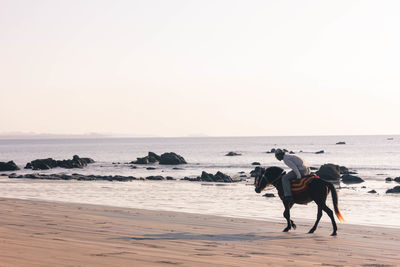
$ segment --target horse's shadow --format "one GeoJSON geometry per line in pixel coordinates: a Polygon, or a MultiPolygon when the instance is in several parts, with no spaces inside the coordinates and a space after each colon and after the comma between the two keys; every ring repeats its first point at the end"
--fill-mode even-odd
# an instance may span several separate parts
{"type": "Polygon", "coordinates": [[[294,239],[301,239],[306,238],[306,235],[293,234],[283,233],[275,233],[277,232],[265,233],[265,232],[261,234],[257,233],[226,234],[197,234],[185,232],[173,232],[175,233],[152,234],[145,234],[141,236],[125,236],[113,238],[111,239],[134,240],[189,240],[212,241],[244,241],[267,240],[271,240],[294,239]]]}

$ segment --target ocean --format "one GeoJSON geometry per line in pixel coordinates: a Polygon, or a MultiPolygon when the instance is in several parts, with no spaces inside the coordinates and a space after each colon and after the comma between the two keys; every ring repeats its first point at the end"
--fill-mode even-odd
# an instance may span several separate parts
{"type": "MultiPolygon", "coordinates": [[[[0,139],[0,161],[14,161],[21,169],[16,174],[36,173],[47,174],[52,173],[110,175],[145,177],[153,175],[171,176],[178,180],[172,181],[149,181],[137,180],[129,182],[87,181],[58,181],[22,179],[11,179],[6,176],[0,176],[0,197],[94,204],[136,208],[176,211],[255,219],[284,221],[282,216],[283,208],[279,198],[266,198],[254,192],[253,180],[248,173],[254,168],[252,162],[259,162],[263,167],[276,166],[287,168],[270,153],[265,153],[273,148],[284,148],[297,154],[306,160],[310,166],[318,168],[324,163],[332,163],[349,168],[366,182],[359,184],[338,186],[339,206],[343,215],[348,223],[400,227],[400,216],[398,210],[400,202],[400,195],[386,194],[386,190],[400,184],[393,182],[385,182],[386,177],[400,177],[400,136],[307,136],[285,137],[204,137],[182,138],[112,138],[90,139],[0,139]],[[42,171],[35,171],[23,169],[26,163],[36,159],[51,158],[59,160],[71,159],[73,155],[93,158],[96,162],[82,169],[64,169],[58,168],[42,171]],[[147,155],[149,151],[159,154],[166,152],[174,152],[184,157],[188,164],[177,166],[150,165],[138,165],[136,169],[127,163],[147,155]],[[230,184],[181,181],[182,178],[200,176],[203,171],[214,173],[220,171],[233,177],[248,175],[241,182],[230,184]],[[224,156],[231,151],[240,153],[240,156],[224,156]],[[377,190],[376,194],[367,193],[371,190],[377,190]],[[321,150],[325,152],[320,154],[314,153],[321,150]],[[339,146],[337,142],[346,142],[339,146]],[[150,166],[155,170],[146,170],[150,166]]],[[[292,209],[292,218],[315,221],[317,210],[316,205],[311,203],[307,205],[295,205],[292,209]]],[[[276,194],[276,190],[271,187],[264,192],[276,194]]],[[[332,208],[332,201],[329,195],[327,203],[332,208]]],[[[328,216],[324,215],[322,221],[329,221],[328,216]]],[[[2,172],[7,175],[13,172],[2,172]]]]}

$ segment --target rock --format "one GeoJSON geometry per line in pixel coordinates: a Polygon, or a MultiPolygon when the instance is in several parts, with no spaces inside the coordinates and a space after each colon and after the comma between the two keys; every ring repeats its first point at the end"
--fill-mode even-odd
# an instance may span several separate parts
{"type": "Polygon", "coordinates": [[[10,162],[0,162],[0,171],[13,171],[21,169],[12,161],[8,161],[10,162]]]}
{"type": "Polygon", "coordinates": [[[358,173],[354,171],[350,171],[347,167],[343,166],[340,166],[340,173],[343,174],[356,174],[358,173]]]}
{"type": "Polygon", "coordinates": [[[325,180],[339,180],[340,176],[340,169],[339,165],[329,163],[327,164],[322,165],[316,173],[319,177],[325,180]]]}
{"type": "Polygon", "coordinates": [[[176,180],[176,179],[170,176],[167,176],[166,179],[169,180],[176,180]]]}
{"type": "Polygon", "coordinates": [[[25,169],[42,170],[50,169],[53,168],[57,167],[66,168],[81,168],[86,167],[88,163],[92,163],[96,162],[92,159],[88,158],[81,158],[77,155],[74,155],[72,160],[55,160],[51,158],[43,159],[39,159],[32,161],[29,163],[27,163],[25,169]]]}
{"type": "Polygon", "coordinates": [[[323,154],[324,152],[324,150],[320,150],[320,151],[315,152],[315,154],[323,154]]]}
{"type": "Polygon", "coordinates": [[[181,180],[192,181],[201,181],[201,178],[199,177],[194,178],[186,177],[185,177],[181,180]]]}
{"type": "Polygon", "coordinates": [[[268,153],[275,153],[276,149],[274,148],[270,149],[272,150],[265,152],[268,153]]]}
{"type": "Polygon", "coordinates": [[[289,154],[295,154],[295,152],[294,151],[290,151],[289,154]]]}
{"type": "Polygon", "coordinates": [[[48,174],[50,175],[42,174],[28,174],[16,176],[17,175],[10,175],[9,178],[23,178],[27,179],[58,180],[68,180],[89,181],[101,180],[106,181],[129,181],[136,180],[136,178],[132,176],[121,176],[117,175],[113,176],[89,175],[86,175],[76,174],[76,173],[71,175],[65,174],[48,174]]]}
{"type": "Polygon", "coordinates": [[[390,177],[388,177],[384,180],[387,182],[390,182],[394,180],[390,177]]]}
{"type": "Polygon", "coordinates": [[[275,197],[276,196],[272,193],[267,193],[262,196],[264,197],[269,197],[267,198],[271,197],[275,197]]]}
{"type": "Polygon", "coordinates": [[[400,177],[397,177],[393,179],[394,181],[400,183],[400,177]]]}
{"type": "Polygon", "coordinates": [[[156,161],[160,161],[161,157],[155,153],[153,152],[148,152],[148,156],[150,159],[154,159],[156,161]]]}
{"type": "Polygon", "coordinates": [[[166,179],[162,176],[149,176],[145,178],[147,179],[145,180],[164,180],[166,179]]]}
{"type": "Polygon", "coordinates": [[[197,181],[212,182],[223,182],[230,183],[235,181],[229,176],[219,171],[214,175],[203,171],[200,177],[198,177],[197,181]]]}
{"type": "Polygon", "coordinates": [[[233,182],[232,178],[229,176],[219,171],[215,174],[214,178],[215,176],[215,182],[233,182]]]}
{"type": "Polygon", "coordinates": [[[314,167],[310,167],[310,170],[318,170],[318,168],[314,167]]]}
{"type": "Polygon", "coordinates": [[[137,160],[130,163],[134,164],[138,164],[145,165],[150,163],[150,161],[148,157],[149,156],[146,156],[142,158],[137,158],[137,160]]]}
{"type": "Polygon", "coordinates": [[[376,190],[371,190],[367,192],[372,194],[374,193],[377,193],[376,190]]]}
{"type": "Polygon", "coordinates": [[[146,170],[155,170],[157,169],[153,167],[150,167],[146,168],[146,170]]]}
{"type": "Polygon", "coordinates": [[[342,180],[343,183],[348,184],[361,183],[365,181],[359,177],[351,175],[346,174],[344,175],[343,175],[341,180],[342,180]]]}
{"type": "Polygon", "coordinates": [[[341,142],[337,142],[336,145],[343,145],[347,144],[343,141],[339,141],[341,142]]]}
{"type": "Polygon", "coordinates": [[[233,153],[232,151],[228,153],[224,156],[241,156],[242,154],[234,152],[233,153]]]}
{"type": "Polygon", "coordinates": [[[387,190],[386,193],[400,193],[400,186],[395,186],[394,188],[390,189],[387,190]]]}
{"type": "Polygon", "coordinates": [[[262,165],[258,162],[254,162],[250,165],[262,165]]]}
{"type": "Polygon", "coordinates": [[[183,164],[187,164],[187,163],[183,157],[173,152],[169,152],[171,153],[165,153],[160,156],[160,159],[159,164],[166,165],[172,165],[183,164]]]}

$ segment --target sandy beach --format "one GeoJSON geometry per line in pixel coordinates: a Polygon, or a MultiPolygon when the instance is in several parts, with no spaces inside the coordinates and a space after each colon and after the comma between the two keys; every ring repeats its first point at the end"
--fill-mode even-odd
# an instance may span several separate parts
{"type": "Polygon", "coordinates": [[[192,266],[308,266],[312,265],[331,266],[398,266],[400,259],[400,229],[340,224],[337,238],[329,236],[332,226],[327,223],[322,223],[315,234],[306,234],[312,225],[308,222],[297,222],[298,229],[290,233],[281,233],[285,222],[272,222],[172,212],[141,210],[102,206],[7,199],[1,198],[0,203],[1,210],[0,223],[0,266],[192,266]]]}

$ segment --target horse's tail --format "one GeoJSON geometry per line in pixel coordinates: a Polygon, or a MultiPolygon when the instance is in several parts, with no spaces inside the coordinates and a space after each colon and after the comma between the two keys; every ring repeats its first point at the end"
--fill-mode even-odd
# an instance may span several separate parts
{"type": "Polygon", "coordinates": [[[338,205],[338,197],[337,192],[333,184],[329,182],[325,181],[324,181],[326,185],[329,189],[331,191],[333,203],[335,213],[340,222],[345,222],[345,221],[343,217],[340,212],[338,205]]]}

